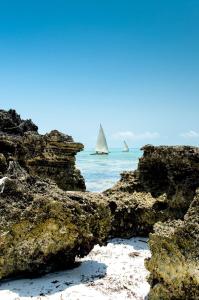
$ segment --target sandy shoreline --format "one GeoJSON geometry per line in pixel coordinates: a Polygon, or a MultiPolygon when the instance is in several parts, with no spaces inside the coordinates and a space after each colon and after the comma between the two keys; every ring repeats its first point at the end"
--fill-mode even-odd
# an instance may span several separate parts
{"type": "Polygon", "coordinates": [[[88,256],[78,260],[82,263],[74,269],[60,272],[51,273],[42,277],[34,279],[25,279],[11,280],[0,284],[0,299],[7,300],[31,299],[52,300],[104,299],[112,299],[116,300],[129,299],[146,299],[149,289],[149,285],[146,280],[148,273],[144,266],[144,259],[150,256],[150,252],[145,238],[136,237],[129,239],[114,239],[109,241],[108,245],[103,247],[95,246],[88,256]]]}

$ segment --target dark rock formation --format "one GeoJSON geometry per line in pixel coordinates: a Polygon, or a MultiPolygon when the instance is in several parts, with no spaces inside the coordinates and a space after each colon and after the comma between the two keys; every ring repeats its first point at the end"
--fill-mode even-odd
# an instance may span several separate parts
{"type": "Polygon", "coordinates": [[[30,121],[22,121],[15,111],[10,110],[10,112],[0,111],[0,177],[8,177],[4,182],[4,190],[0,194],[0,278],[24,274],[39,274],[48,272],[53,270],[67,268],[74,264],[76,255],[82,257],[88,254],[95,244],[104,244],[110,231],[111,217],[110,210],[104,196],[99,194],[77,192],[73,191],[69,192],[63,190],[86,190],[83,178],[75,167],[75,154],[83,149],[83,145],[74,142],[72,138],[57,131],[53,131],[45,135],[38,135],[36,126],[30,121]]]}
{"type": "Polygon", "coordinates": [[[155,226],[155,233],[150,234],[149,244],[152,252],[152,256],[150,260],[145,263],[150,273],[150,282],[152,287],[149,295],[149,299],[194,299],[199,299],[199,190],[182,222],[180,219],[172,222],[158,223],[155,226]]]}
{"type": "Polygon", "coordinates": [[[102,195],[89,193],[73,192],[67,192],[58,188],[57,185],[49,180],[42,180],[38,177],[29,175],[17,162],[12,165],[13,179],[6,181],[5,190],[0,196],[0,278],[11,276],[29,274],[39,274],[58,269],[68,268],[73,265],[76,256],[82,257],[88,254],[95,244],[103,244],[107,238],[110,227],[110,212],[102,195]]]}
{"type": "Polygon", "coordinates": [[[149,243],[152,254],[152,258],[145,263],[150,273],[150,277],[149,281],[152,287],[149,295],[149,299],[154,300],[164,300],[199,299],[199,189],[197,194],[196,190],[199,185],[199,148],[186,146],[180,147],[166,147],[168,146],[155,147],[148,145],[143,148],[144,152],[142,157],[139,162],[138,169],[134,172],[123,172],[121,179],[112,189],[106,191],[105,194],[108,198],[109,204],[112,214],[111,236],[121,236],[128,237],[134,235],[143,235],[147,236],[154,228],[155,232],[150,234],[149,239],[149,243]]]}
{"type": "Polygon", "coordinates": [[[80,171],[75,168],[75,154],[83,149],[83,145],[79,143],[75,143],[72,138],[72,137],[61,133],[55,130],[45,135],[41,135],[37,133],[37,126],[33,124],[31,120],[24,121],[20,119],[19,115],[13,110],[7,112],[2,110],[0,112],[0,175],[2,176],[8,167],[10,161],[18,161],[21,166],[27,170],[30,175],[37,175],[43,178],[48,178],[53,180],[57,183],[59,187],[65,190],[76,190],[85,191],[85,183],[83,178],[80,173],[80,171]]]}
{"type": "Polygon", "coordinates": [[[47,134],[43,136],[39,135],[26,134],[24,138],[24,144],[28,150],[28,154],[25,159],[25,162],[30,174],[39,176],[43,178],[48,178],[52,179],[57,183],[59,187],[65,190],[76,190],[85,191],[85,185],[84,178],[81,176],[80,171],[75,168],[75,156],[77,152],[83,150],[83,145],[79,143],[75,143],[71,137],[54,130],[47,134]]]}
{"type": "Polygon", "coordinates": [[[169,214],[169,212],[163,209],[165,200],[165,195],[160,196],[157,198],[153,198],[150,193],[142,192],[137,192],[135,191],[131,193],[120,192],[112,194],[113,195],[108,194],[107,196],[110,208],[112,212],[112,224],[110,234],[111,237],[118,237],[129,238],[133,236],[147,236],[153,230],[153,226],[157,221],[161,220],[165,220],[173,217],[174,213],[169,214]],[[162,207],[161,209],[157,210],[156,206],[162,207]]]}
{"type": "Polygon", "coordinates": [[[22,120],[15,110],[10,109],[9,111],[1,110],[0,111],[0,133],[3,132],[8,133],[6,134],[22,135],[26,132],[28,131],[32,131],[37,132],[38,128],[30,119],[28,120],[22,120]]]}
{"type": "Polygon", "coordinates": [[[187,146],[178,146],[174,147],[164,146],[156,147],[148,145],[143,148],[144,152],[143,156],[140,160],[138,169],[139,175],[139,183],[143,186],[144,190],[150,192],[155,197],[166,193],[167,197],[167,203],[170,208],[179,211],[179,217],[183,217],[194,197],[196,189],[199,185],[199,148],[187,146]]]}
{"type": "Polygon", "coordinates": [[[199,187],[199,148],[193,147],[169,147],[165,146],[155,147],[148,145],[143,148],[144,152],[142,157],[139,162],[138,169],[134,172],[124,172],[121,177],[121,180],[112,188],[104,192],[108,197],[113,216],[111,236],[120,236],[127,237],[135,235],[142,235],[146,236],[153,230],[153,226],[156,222],[169,220],[183,218],[189,207],[194,197],[196,188],[199,187]]]}
{"type": "Polygon", "coordinates": [[[144,148],[144,156],[140,161],[139,168],[145,171],[140,173],[140,181],[146,191],[150,191],[152,195],[157,197],[159,195],[165,193],[166,197],[164,202],[167,207],[165,211],[169,212],[167,220],[165,223],[160,222],[156,223],[154,227],[155,233],[150,234],[149,243],[152,254],[151,259],[145,264],[150,272],[150,283],[152,287],[150,292],[149,299],[179,299],[199,299],[199,194],[195,191],[199,185],[199,148],[186,146],[180,147],[154,147],[148,146],[144,148]],[[173,218],[170,212],[174,212],[173,218]]]}
{"type": "Polygon", "coordinates": [[[102,194],[84,192],[85,186],[83,178],[75,167],[75,154],[83,149],[83,145],[73,141],[72,137],[63,134],[55,130],[45,135],[38,134],[36,125],[30,120],[23,122],[13,109],[7,112],[0,110],[0,177],[7,176],[4,192],[0,194],[0,279],[12,275],[31,273],[42,273],[57,269],[70,267],[74,262],[76,256],[85,256],[96,243],[103,244],[108,236],[117,237],[128,237],[138,235],[146,236],[155,229],[154,233],[150,234],[149,244],[152,251],[152,257],[146,264],[151,273],[150,278],[151,287],[150,299],[199,299],[199,276],[198,272],[199,250],[199,195],[195,192],[199,185],[199,148],[189,147],[161,147],[145,146],[143,155],[135,172],[124,172],[120,180],[113,188],[106,191],[102,194]]]}

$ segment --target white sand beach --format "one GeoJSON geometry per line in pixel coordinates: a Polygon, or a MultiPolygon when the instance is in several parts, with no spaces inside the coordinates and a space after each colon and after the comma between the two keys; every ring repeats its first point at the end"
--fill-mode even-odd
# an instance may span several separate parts
{"type": "Polygon", "coordinates": [[[150,287],[146,280],[148,273],[144,266],[144,259],[150,256],[146,238],[137,237],[129,239],[113,239],[105,246],[101,247],[96,245],[89,255],[83,258],[77,260],[81,264],[73,269],[65,271],[51,273],[42,277],[31,279],[20,279],[3,281],[0,286],[0,300],[25,300],[29,299],[36,300],[84,300],[88,299],[111,300],[137,299],[142,300],[147,299],[147,295],[150,287]]]}

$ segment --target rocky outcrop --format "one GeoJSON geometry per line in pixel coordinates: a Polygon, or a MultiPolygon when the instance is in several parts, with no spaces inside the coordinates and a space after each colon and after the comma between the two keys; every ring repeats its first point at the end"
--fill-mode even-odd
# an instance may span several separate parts
{"type": "Polygon", "coordinates": [[[165,201],[165,195],[160,196],[157,198],[152,197],[150,193],[142,192],[135,192],[129,193],[121,192],[110,195],[105,193],[107,196],[109,204],[112,214],[112,224],[110,234],[111,237],[118,237],[129,238],[133,236],[148,236],[149,233],[152,232],[154,224],[160,220],[165,220],[171,218],[175,216],[175,214],[171,212],[171,215],[168,210],[163,210],[164,205],[165,201]]]}
{"type": "Polygon", "coordinates": [[[107,206],[107,203],[102,195],[83,192],[67,192],[58,188],[56,184],[49,180],[42,180],[38,177],[29,175],[17,162],[12,164],[12,179],[6,181],[4,192],[0,196],[0,278],[19,275],[30,274],[39,274],[48,272],[53,270],[71,267],[74,263],[76,255],[82,257],[88,254],[95,244],[104,244],[107,238],[110,228],[111,220],[110,211],[107,206]]]}
{"type": "Polygon", "coordinates": [[[150,273],[149,281],[152,287],[149,295],[149,299],[154,300],[165,299],[163,300],[199,299],[199,189],[196,191],[199,186],[199,148],[186,146],[178,147],[169,147],[167,146],[155,147],[148,145],[143,148],[143,155],[139,161],[138,168],[135,172],[125,172],[121,175],[121,179],[112,189],[105,191],[112,213],[112,217],[111,236],[121,236],[128,237],[134,235],[149,235],[149,244],[152,254],[151,258],[146,262],[146,266],[150,273]]]}
{"type": "Polygon", "coordinates": [[[28,134],[24,135],[24,144],[28,150],[28,154],[25,159],[26,166],[30,174],[39,176],[42,178],[49,178],[55,181],[60,188],[66,190],[77,190],[84,191],[86,190],[84,179],[81,175],[79,170],[75,166],[75,156],[77,152],[83,150],[83,146],[81,143],[77,143],[73,141],[72,137],[63,134],[55,130],[43,136],[28,134]]]}
{"type": "Polygon", "coordinates": [[[143,156],[140,160],[137,171],[123,173],[119,182],[112,188],[101,194],[85,192],[85,184],[83,178],[75,166],[75,154],[83,149],[83,144],[73,142],[72,137],[63,134],[55,130],[45,135],[38,134],[36,125],[30,120],[24,121],[12,110],[7,112],[0,110],[0,177],[7,176],[3,193],[0,193],[0,278],[21,274],[34,274],[43,273],[73,265],[76,256],[85,256],[95,244],[104,244],[108,236],[115,237],[129,237],[139,235],[147,236],[151,232],[149,242],[153,257],[145,264],[151,273],[150,278],[151,287],[150,299],[199,299],[198,291],[199,231],[198,209],[199,197],[195,190],[199,187],[199,148],[189,147],[155,147],[148,145],[143,148],[143,156]]]}
{"type": "Polygon", "coordinates": [[[120,236],[127,237],[137,235],[142,235],[146,236],[153,230],[153,226],[156,222],[177,219],[182,219],[187,211],[194,197],[196,188],[199,186],[199,148],[186,146],[182,147],[175,147],[163,146],[155,147],[148,145],[143,148],[143,155],[139,161],[138,168],[135,172],[125,172],[121,175],[121,179],[115,186],[104,193],[108,197],[113,216],[111,236],[120,236]]]}
{"type": "Polygon", "coordinates": [[[111,222],[111,216],[105,197],[99,194],[83,192],[67,192],[59,189],[57,185],[49,180],[42,180],[38,177],[29,175],[17,162],[13,162],[12,167],[12,179],[6,180],[4,192],[0,196],[0,278],[11,276],[28,274],[35,275],[44,273],[58,269],[67,268],[71,267],[74,263],[76,256],[82,257],[88,254],[95,244],[104,244],[107,238],[111,222]]]}
{"type": "Polygon", "coordinates": [[[152,257],[145,263],[150,273],[150,278],[151,288],[149,296],[149,299],[171,299],[175,300],[179,299],[199,299],[199,189],[183,221],[179,220],[173,221],[172,222],[158,223],[155,226],[155,232],[150,235],[149,243],[152,254],[152,257]]]}
{"type": "Polygon", "coordinates": [[[37,127],[29,120],[23,122],[13,109],[7,112],[0,110],[0,175],[6,177],[3,183],[3,190],[0,194],[0,278],[24,274],[42,274],[53,270],[67,268],[73,265],[76,257],[87,255],[95,244],[105,244],[111,225],[111,214],[105,197],[101,194],[96,194],[72,190],[85,190],[84,180],[80,173],[75,167],[75,154],[84,148],[82,144],[74,142],[72,138],[55,130],[45,135],[38,134],[37,127]]]}
{"type": "Polygon", "coordinates": [[[21,120],[14,110],[6,111],[0,110],[0,175],[3,176],[3,174],[9,166],[9,161],[18,161],[21,166],[27,170],[30,175],[37,175],[42,178],[48,178],[55,181],[60,188],[66,190],[76,190],[85,191],[85,183],[83,178],[80,173],[80,171],[75,168],[75,157],[76,153],[82,150],[84,146],[80,143],[77,143],[73,141],[72,137],[61,133],[56,130],[50,132],[49,134],[41,135],[37,133],[37,126],[33,124],[31,120],[26,120],[28,121],[21,120]]]}
{"type": "Polygon", "coordinates": [[[0,111],[0,133],[3,133],[17,135],[23,135],[25,132],[30,131],[36,132],[38,131],[38,127],[33,123],[31,119],[26,120],[22,120],[15,110],[11,109],[9,111],[1,110],[0,111]]]}
{"type": "Polygon", "coordinates": [[[139,168],[145,171],[140,173],[140,182],[146,191],[150,191],[151,194],[156,197],[161,194],[165,193],[166,197],[164,202],[167,207],[166,210],[169,214],[166,223],[159,222],[155,224],[154,229],[155,232],[150,234],[149,243],[152,254],[151,259],[145,264],[150,272],[150,280],[151,287],[149,299],[171,299],[175,300],[186,299],[199,299],[199,201],[199,190],[195,191],[199,185],[199,148],[186,146],[180,147],[154,147],[148,146],[144,148],[144,153],[143,157],[140,161],[139,168]],[[174,213],[173,217],[171,214],[172,210],[174,213]]]}
{"type": "Polygon", "coordinates": [[[148,145],[143,148],[144,151],[143,156],[140,160],[138,170],[139,181],[145,191],[150,192],[155,197],[156,197],[165,193],[167,195],[166,202],[169,208],[174,209],[180,213],[175,217],[183,217],[194,197],[196,189],[199,185],[199,147],[183,146],[170,147],[168,146],[162,146],[156,147],[148,145]]]}

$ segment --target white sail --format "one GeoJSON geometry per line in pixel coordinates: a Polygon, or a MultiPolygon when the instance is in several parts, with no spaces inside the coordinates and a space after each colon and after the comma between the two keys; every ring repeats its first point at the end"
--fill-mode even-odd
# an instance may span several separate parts
{"type": "Polygon", "coordinates": [[[124,140],[124,148],[123,152],[129,152],[129,148],[126,142],[124,140]]]}
{"type": "Polygon", "coordinates": [[[105,135],[102,127],[100,123],[100,127],[98,136],[95,150],[97,154],[108,154],[109,152],[107,143],[105,135]]]}

